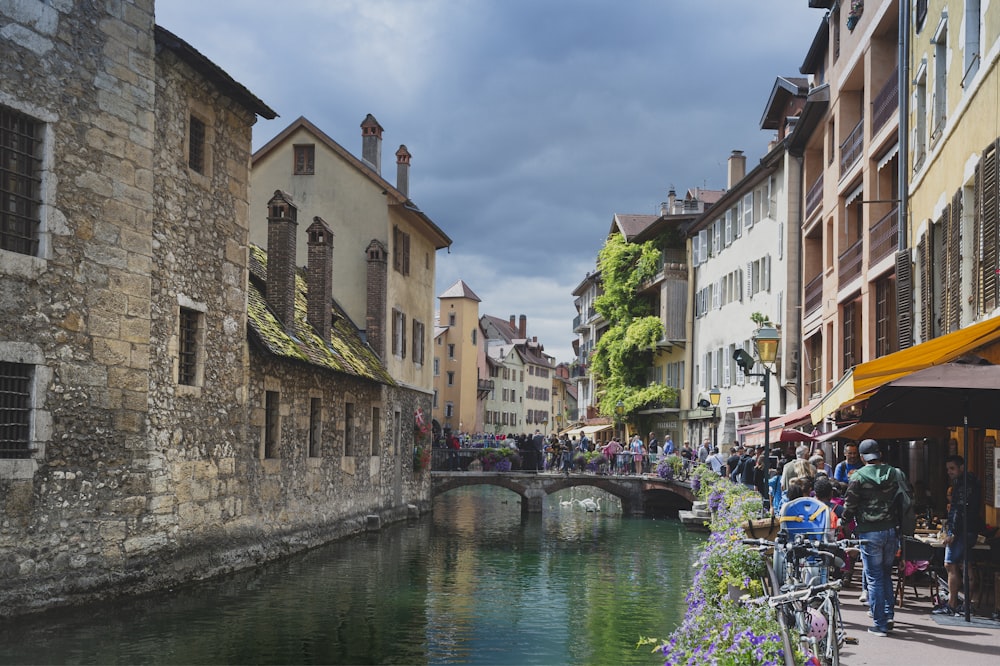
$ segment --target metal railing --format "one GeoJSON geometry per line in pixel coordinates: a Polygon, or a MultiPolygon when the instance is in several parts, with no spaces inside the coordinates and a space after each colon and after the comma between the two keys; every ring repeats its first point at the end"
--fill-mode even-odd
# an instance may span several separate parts
{"type": "Polygon", "coordinates": [[[824,174],[821,172],[819,176],[809,189],[806,196],[806,218],[809,218],[818,208],[822,202],[824,181],[824,174]]]}
{"type": "Polygon", "coordinates": [[[898,77],[899,71],[897,66],[889,79],[872,102],[873,109],[872,114],[873,134],[875,134],[897,115],[898,109],[898,77]]]}
{"type": "Polygon", "coordinates": [[[813,278],[806,284],[804,292],[804,310],[806,314],[812,313],[819,308],[822,302],[823,286],[823,276],[822,273],[813,278]]]}
{"type": "Polygon", "coordinates": [[[870,263],[875,263],[894,253],[897,249],[898,243],[898,206],[894,206],[891,211],[887,214],[872,227],[870,234],[871,241],[870,256],[870,263]]]}
{"type": "Polygon", "coordinates": [[[864,135],[864,117],[862,117],[846,138],[840,145],[841,160],[840,165],[840,174],[842,178],[852,165],[853,166],[861,156],[862,152],[864,135]]]}
{"type": "Polygon", "coordinates": [[[840,286],[842,287],[851,281],[857,278],[861,275],[862,261],[863,239],[859,239],[840,255],[839,260],[839,274],[840,286]]]}

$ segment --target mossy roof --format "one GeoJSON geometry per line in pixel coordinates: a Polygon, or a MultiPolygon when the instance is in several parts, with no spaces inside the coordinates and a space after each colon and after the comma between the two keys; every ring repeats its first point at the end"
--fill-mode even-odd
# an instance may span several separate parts
{"type": "Polygon", "coordinates": [[[266,290],[267,252],[254,245],[250,245],[250,278],[248,288],[248,332],[265,350],[273,355],[318,367],[390,385],[395,383],[375,353],[362,338],[359,330],[335,301],[331,301],[332,322],[330,340],[323,341],[307,321],[307,287],[301,272],[296,273],[296,284],[294,324],[290,332],[281,324],[267,305],[266,290]]]}

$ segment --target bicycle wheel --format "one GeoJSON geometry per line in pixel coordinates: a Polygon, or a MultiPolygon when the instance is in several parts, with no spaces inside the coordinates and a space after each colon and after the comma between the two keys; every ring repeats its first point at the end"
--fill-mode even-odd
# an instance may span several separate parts
{"type": "Polygon", "coordinates": [[[789,629],[789,624],[787,611],[784,605],[774,608],[779,628],[783,649],[785,666],[796,666],[795,654],[789,629]]]}
{"type": "Polygon", "coordinates": [[[829,666],[839,666],[839,650],[843,636],[843,626],[839,604],[839,598],[834,590],[822,608],[827,611],[828,626],[826,640],[826,663],[829,666]]]}

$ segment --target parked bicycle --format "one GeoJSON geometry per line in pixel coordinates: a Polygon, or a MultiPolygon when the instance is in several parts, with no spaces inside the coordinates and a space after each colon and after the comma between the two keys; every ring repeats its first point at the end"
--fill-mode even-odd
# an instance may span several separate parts
{"type": "Polygon", "coordinates": [[[811,540],[800,534],[792,536],[780,532],[777,541],[758,539],[743,539],[743,544],[754,547],[763,554],[773,551],[773,563],[764,557],[768,578],[765,582],[766,603],[774,609],[781,633],[787,666],[794,665],[795,645],[805,654],[807,664],[821,664],[825,666],[839,666],[840,649],[844,644],[846,636],[843,625],[838,594],[841,587],[840,579],[830,580],[829,572],[842,568],[845,548],[859,546],[859,540],[845,540],[834,542],[811,540]]]}

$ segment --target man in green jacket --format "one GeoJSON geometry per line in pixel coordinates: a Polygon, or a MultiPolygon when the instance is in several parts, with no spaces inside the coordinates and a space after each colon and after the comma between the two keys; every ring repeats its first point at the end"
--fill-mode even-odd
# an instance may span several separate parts
{"type": "Polygon", "coordinates": [[[894,467],[883,462],[878,443],[872,439],[866,439],[859,445],[859,452],[866,465],[853,474],[846,492],[843,521],[855,519],[857,523],[856,531],[862,540],[861,550],[868,603],[875,624],[867,632],[880,636],[887,636],[893,625],[894,595],[892,581],[892,567],[899,543],[898,526],[900,517],[896,495],[901,490],[908,499],[908,485],[902,473],[894,467]]]}

